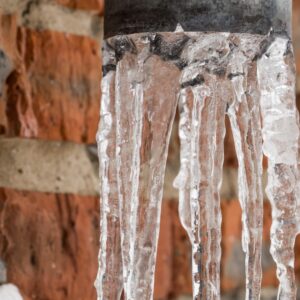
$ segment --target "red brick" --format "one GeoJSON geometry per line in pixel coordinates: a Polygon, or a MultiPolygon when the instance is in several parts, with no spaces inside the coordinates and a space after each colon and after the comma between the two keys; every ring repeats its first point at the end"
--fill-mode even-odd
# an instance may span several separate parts
{"type": "Polygon", "coordinates": [[[18,51],[17,50],[17,17],[14,15],[4,15],[0,14],[0,38],[1,50],[2,50],[12,59],[14,63],[16,63],[18,51]]]}
{"type": "Polygon", "coordinates": [[[48,31],[39,32],[27,29],[19,29],[18,35],[19,53],[20,64],[9,77],[7,83],[7,117],[9,121],[5,134],[12,136],[33,137],[51,140],[65,140],[91,143],[95,142],[95,136],[98,124],[100,100],[101,63],[99,53],[99,46],[97,42],[89,38],[48,31]]]}
{"type": "Polygon", "coordinates": [[[93,197],[82,197],[66,195],[59,195],[28,192],[19,192],[1,189],[0,194],[0,216],[1,220],[0,241],[0,254],[7,264],[9,281],[16,284],[28,299],[61,300],[71,299],[82,300],[90,300],[96,297],[93,283],[96,277],[99,233],[99,226],[98,199],[93,197]]]}
{"type": "MultiPolygon", "coordinates": [[[[7,189],[0,189],[0,217],[2,225],[0,231],[0,256],[7,262],[9,281],[16,284],[29,300],[37,299],[52,300],[69,299],[88,300],[95,299],[95,291],[93,285],[97,270],[97,259],[99,243],[99,206],[97,197],[85,197],[28,192],[18,192],[7,189]]],[[[155,299],[163,300],[183,294],[191,294],[192,290],[191,273],[191,249],[189,240],[179,221],[177,201],[163,201],[161,232],[159,241],[155,287],[155,299]]],[[[222,260],[222,292],[229,292],[237,288],[244,288],[243,277],[238,282],[224,272],[225,265],[232,252],[233,246],[241,243],[241,210],[237,200],[222,202],[223,221],[222,260]]],[[[277,286],[275,266],[273,265],[264,271],[263,286],[277,286]]],[[[265,202],[264,234],[263,239],[268,244],[271,221],[269,204],[265,202]]],[[[296,255],[296,262],[295,267],[299,279],[300,267],[299,255],[296,255]]],[[[300,253],[300,239],[298,238],[295,247],[295,254],[300,253]]]]}
{"type": "Polygon", "coordinates": [[[173,251],[172,228],[172,213],[169,201],[163,201],[162,208],[160,231],[157,260],[156,267],[155,281],[155,285],[154,298],[158,300],[167,299],[169,295],[172,290],[172,275],[173,271],[172,266],[173,251]]]}
{"type": "Polygon", "coordinates": [[[174,296],[185,294],[192,294],[192,287],[191,264],[191,247],[189,239],[186,232],[182,226],[179,219],[178,210],[178,203],[179,202],[175,201],[170,202],[172,213],[172,225],[173,247],[173,283],[172,296],[176,297],[174,296]]]}

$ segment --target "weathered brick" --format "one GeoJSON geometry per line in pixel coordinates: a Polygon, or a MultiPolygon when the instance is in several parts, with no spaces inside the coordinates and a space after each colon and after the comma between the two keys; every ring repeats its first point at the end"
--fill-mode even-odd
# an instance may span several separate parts
{"type": "Polygon", "coordinates": [[[99,44],[87,38],[75,36],[67,36],[63,34],[48,32],[40,33],[28,30],[27,42],[29,51],[25,58],[32,59],[30,66],[30,76],[32,79],[32,90],[35,100],[34,110],[38,120],[42,123],[39,124],[39,136],[49,139],[62,138],[79,142],[81,141],[90,143],[94,141],[98,123],[98,117],[100,97],[101,64],[99,54],[99,44]],[[32,52],[30,47],[32,44],[32,52]]]}
{"type": "Polygon", "coordinates": [[[0,242],[0,255],[7,264],[8,280],[18,286],[23,294],[29,299],[60,300],[72,299],[87,300],[95,299],[95,291],[93,285],[97,270],[97,262],[99,234],[99,225],[98,201],[97,197],[85,197],[27,192],[20,192],[0,189],[0,215],[1,219],[0,242]]]}
{"type": "MultiPolygon", "coordinates": [[[[86,197],[71,195],[51,194],[32,192],[19,192],[9,189],[0,189],[0,217],[2,224],[0,231],[0,256],[7,263],[8,280],[18,286],[25,298],[29,300],[38,299],[90,300],[95,299],[95,291],[93,285],[97,270],[97,261],[99,242],[99,202],[97,197],[86,197]]],[[[185,232],[180,226],[177,214],[177,206],[175,201],[164,201],[162,212],[161,232],[159,242],[156,275],[155,294],[154,298],[158,300],[168,299],[170,295],[180,291],[191,292],[190,271],[190,247],[185,232]]]]}
{"type": "Polygon", "coordinates": [[[155,283],[155,289],[154,294],[156,300],[160,300],[167,299],[173,287],[172,282],[173,270],[172,266],[173,260],[173,247],[172,224],[172,213],[169,201],[163,201],[162,206],[162,210],[160,230],[160,234],[158,247],[157,262],[156,266],[155,283]]]}
{"type": "MultiPolygon", "coordinates": [[[[0,231],[0,256],[7,263],[8,280],[19,287],[28,300],[39,299],[90,300],[95,298],[95,293],[93,285],[97,270],[97,263],[99,232],[99,202],[97,197],[82,197],[71,195],[37,193],[31,192],[18,192],[8,189],[0,189],[0,217],[2,224],[0,231]]],[[[175,200],[164,201],[162,212],[161,233],[159,241],[155,288],[155,300],[175,298],[179,295],[191,295],[192,284],[191,279],[191,256],[190,243],[186,234],[179,221],[178,212],[178,204],[175,200]]],[[[244,263],[244,258],[241,247],[241,211],[237,200],[222,202],[223,219],[222,264],[222,292],[229,294],[238,289],[244,289],[244,272],[242,267],[244,263]]],[[[264,270],[263,287],[276,286],[277,282],[274,263],[265,261],[270,261],[268,250],[268,232],[270,225],[270,207],[266,202],[265,207],[265,223],[263,265],[264,270]]],[[[299,260],[297,255],[296,264],[296,272],[299,279],[299,260]]],[[[298,238],[295,248],[297,254],[300,250],[300,243],[298,238]]]]}
{"type": "Polygon", "coordinates": [[[39,32],[19,27],[17,39],[19,52],[18,56],[19,60],[18,64],[7,80],[6,107],[6,114],[8,121],[8,126],[4,131],[9,136],[34,137],[53,140],[67,140],[77,142],[94,143],[98,122],[100,99],[101,64],[99,52],[99,43],[89,38],[48,31],[39,32]]]}

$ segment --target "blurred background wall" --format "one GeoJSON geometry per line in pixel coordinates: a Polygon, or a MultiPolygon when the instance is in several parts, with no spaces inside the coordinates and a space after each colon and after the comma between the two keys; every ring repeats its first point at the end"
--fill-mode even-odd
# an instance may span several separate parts
{"type": "MultiPolygon", "coordinates": [[[[6,265],[7,281],[16,284],[26,300],[96,300],[93,284],[96,275],[99,233],[99,215],[97,165],[95,138],[98,124],[101,71],[101,43],[103,8],[103,0],[0,0],[0,197],[0,260],[6,265]]],[[[179,143],[175,124],[170,148],[164,196],[155,289],[155,299],[191,299],[190,253],[189,242],[179,222],[177,211],[177,192],[172,187],[172,182],[178,171],[179,153],[179,143]]],[[[224,182],[222,190],[223,227],[222,288],[224,299],[242,299],[244,283],[244,260],[241,245],[241,212],[237,197],[237,165],[231,134],[229,129],[226,139],[226,156],[224,170],[224,182]]],[[[270,205],[265,201],[263,264],[264,273],[262,299],[276,299],[276,281],[275,267],[269,252],[269,230],[271,222],[270,205]]],[[[300,0],[294,0],[294,40],[298,69],[298,91],[300,100],[300,0]]],[[[296,270],[300,286],[300,238],[296,246],[296,270]]]]}

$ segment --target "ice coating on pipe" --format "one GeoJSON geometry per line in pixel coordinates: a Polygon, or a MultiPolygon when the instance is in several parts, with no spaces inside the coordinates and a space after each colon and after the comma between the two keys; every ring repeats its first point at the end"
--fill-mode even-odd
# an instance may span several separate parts
{"type": "Polygon", "coordinates": [[[280,283],[278,299],[296,299],[293,246],[299,229],[299,121],[295,99],[295,73],[293,52],[288,35],[272,31],[266,35],[229,33],[206,33],[184,32],[181,26],[177,26],[177,33],[148,33],[118,36],[108,39],[105,44],[104,72],[101,123],[98,137],[100,162],[101,190],[101,234],[100,264],[97,284],[98,290],[98,299],[119,299],[123,290],[125,299],[152,299],[163,184],[169,138],[178,101],[180,115],[179,134],[181,142],[181,168],[174,185],[179,189],[179,212],[181,221],[191,241],[193,290],[194,299],[220,299],[221,220],[220,195],[224,154],[225,116],[229,117],[239,164],[239,199],[242,209],[242,221],[243,225],[242,242],[246,258],[246,300],[260,299],[262,270],[261,263],[263,203],[262,182],[262,153],[268,157],[269,182],[267,192],[272,204],[273,225],[271,235],[272,241],[271,252],[277,264],[277,272],[280,283]]]}
{"type": "Polygon", "coordinates": [[[280,283],[278,295],[278,299],[282,300],[291,299],[296,299],[296,286],[294,270],[294,246],[297,233],[299,233],[299,201],[300,197],[299,190],[299,118],[296,103],[295,95],[296,77],[294,59],[292,46],[290,40],[283,37],[276,37],[273,42],[258,62],[258,71],[259,85],[261,93],[261,103],[263,124],[264,152],[267,157],[269,162],[268,169],[268,185],[266,191],[272,205],[272,212],[273,222],[271,230],[271,253],[277,265],[277,275],[280,283]]]}

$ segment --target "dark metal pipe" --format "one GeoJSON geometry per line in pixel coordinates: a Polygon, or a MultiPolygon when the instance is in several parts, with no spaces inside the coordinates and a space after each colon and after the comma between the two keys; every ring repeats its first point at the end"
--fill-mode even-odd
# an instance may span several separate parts
{"type": "Polygon", "coordinates": [[[253,33],[254,34],[267,34],[272,28],[275,32],[291,34],[291,24],[292,0],[106,0],[105,7],[105,38],[122,34],[128,34],[146,32],[174,32],[179,23],[185,31],[218,32],[253,33]]]}

